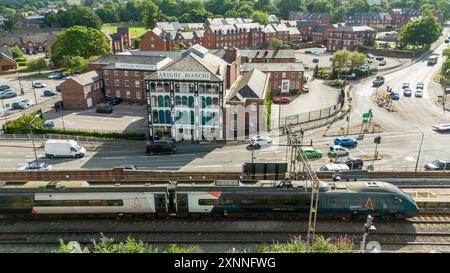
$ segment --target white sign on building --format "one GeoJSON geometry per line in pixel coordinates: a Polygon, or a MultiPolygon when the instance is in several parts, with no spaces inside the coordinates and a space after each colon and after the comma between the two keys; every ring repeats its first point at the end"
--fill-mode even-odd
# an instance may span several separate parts
{"type": "Polygon", "coordinates": [[[148,70],[153,71],[157,70],[157,65],[141,64],[123,63],[116,63],[115,66],[117,69],[121,69],[138,70],[148,70]]]}
{"type": "Polygon", "coordinates": [[[158,78],[169,79],[192,80],[210,80],[210,73],[206,72],[197,72],[177,71],[157,71],[157,76],[158,78]]]}

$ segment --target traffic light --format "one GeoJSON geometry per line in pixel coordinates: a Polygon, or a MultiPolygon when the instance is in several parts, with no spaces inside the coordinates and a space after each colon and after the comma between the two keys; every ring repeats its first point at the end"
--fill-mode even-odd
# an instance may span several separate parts
{"type": "Polygon", "coordinates": [[[374,143],[379,144],[381,143],[381,136],[378,136],[374,138],[374,143]]]}

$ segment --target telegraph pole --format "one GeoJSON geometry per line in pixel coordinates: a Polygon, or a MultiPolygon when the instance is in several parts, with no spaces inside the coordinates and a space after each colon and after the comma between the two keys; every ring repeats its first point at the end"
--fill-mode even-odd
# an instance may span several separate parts
{"type": "MultiPolygon", "coordinates": [[[[421,152],[422,144],[423,144],[424,134],[422,131],[420,131],[422,135],[421,137],[421,141],[420,144],[417,158],[415,168],[415,172],[417,172],[419,160],[421,152]]],[[[416,128],[418,129],[417,126],[416,128]]]]}

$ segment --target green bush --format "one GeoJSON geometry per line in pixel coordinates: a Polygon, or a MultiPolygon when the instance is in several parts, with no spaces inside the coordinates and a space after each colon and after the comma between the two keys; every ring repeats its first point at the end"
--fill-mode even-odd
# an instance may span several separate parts
{"type": "Polygon", "coordinates": [[[346,81],[341,79],[337,79],[332,81],[331,81],[330,85],[333,87],[341,88],[344,87],[345,82],[346,81]]]}
{"type": "Polygon", "coordinates": [[[326,80],[330,78],[330,74],[331,74],[330,72],[322,68],[320,69],[319,69],[317,77],[321,79],[325,79],[326,80]]]}
{"type": "Polygon", "coordinates": [[[272,252],[291,252],[304,253],[308,252],[319,253],[334,253],[351,252],[353,248],[353,244],[351,239],[347,236],[333,237],[326,239],[322,236],[316,236],[313,245],[309,245],[304,241],[300,239],[302,238],[294,237],[290,242],[284,243],[276,243],[269,245],[262,245],[258,247],[257,252],[261,253],[272,252]]]}
{"type": "Polygon", "coordinates": [[[18,62],[26,62],[27,60],[23,57],[18,57],[20,58],[15,58],[15,61],[18,62]]]}
{"type": "Polygon", "coordinates": [[[21,67],[23,67],[27,66],[27,62],[26,61],[24,62],[17,62],[17,65],[21,67]]]}

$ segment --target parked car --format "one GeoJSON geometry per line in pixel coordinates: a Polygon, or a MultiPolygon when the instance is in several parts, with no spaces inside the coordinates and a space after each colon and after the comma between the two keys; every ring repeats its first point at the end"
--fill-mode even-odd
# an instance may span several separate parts
{"type": "Polygon", "coordinates": [[[403,95],[406,97],[410,97],[412,96],[412,92],[410,88],[407,88],[403,89],[403,95]]]}
{"type": "Polygon", "coordinates": [[[96,113],[108,113],[108,114],[113,112],[113,108],[107,105],[101,105],[96,108],[96,113]]]}
{"type": "Polygon", "coordinates": [[[313,58],[312,62],[313,60],[313,63],[319,63],[319,59],[315,58],[313,58]]]}
{"type": "Polygon", "coordinates": [[[445,43],[449,43],[450,40],[448,38],[447,40],[446,38],[445,43]]]}
{"type": "Polygon", "coordinates": [[[57,87],[56,85],[56,90],[57,92],[61,92],[61,90],[62,90],[60,85],[58,85],[57,87]]]}
{"type": "Polygon", "coordinates": [[[303,65],[305,70],[308,70],[309,69],[309,65],[305,64],[303,65]]]}
{"type": "Polygon", "coordinates": [[[48,129],[52,129],[56,126],[54,126],[54,121],[50,120],[48,120],[43,123],[43,127],[47,128],[48,129]]]}
{"type": "Polygon", "coordinates": [[[370,67],[370,65],[368,64],[364,64],[359,68],[362,69],[369,69],[370,67]]]}
{"type": "Polygon", "coordinates": [[[325,172],[333,171],[344,170],[350,170],[350,168],[345,164],[326,164],[322,166],[318,169],[318,171],[325,172]]]}
{"type": "Polygon", "coordinates": [[[418,84],[417,82],[416,89],[420,88],[418,89],[424,89],[424,83],[423,82],[419,82],[418,84]]]}
{"type": "Polygon", "coordinates": [[[358,145],[358,141],[354,138],[342,137],[337,137],[336,139],[335,137],[334,143],[335,145],[346,146],[356,147],[358,145]]]}
{"type": "Polygon", "coordinates": [[[146,146],[146,153],[151,155],[156,154],[167,154],[167,153],[171,154],[176,153],[176,143],[171,141],[156,141],[152,143],[148,143],[146,146]]]}
{"type": "Polygon", "coordinates": [[[386,65],[386,61],[384,60],[383,60],[379,62],[379,66],[385,66],[386,65]]]}
{"type": "Polygon", "coordinates": [[[45,88],[47,85],[43,83],[42,83],[37,82],[33,84],[33,87],[36,88],[45,88]]]}
{"type": "Polygon", "coordinates": [[[311,50],[305,50],[305,54],[313,54],[313,51],[311,50]]]}
{"type": "Polygon", "coordinates": [[[440,124],[432,126],[432,129],[436,131],[450,131],[450,124],[440,124]]]}
{"type": "Polygon", "coordinates": [[[303,91],[305,92],[309,92],[309,86],[308,85],[304,85],[303,87],[303,91]]]}
{"type": "Polygon", "coordinates": [[[10,98],[18,96],[17,95],[17,93],[13,91],[8,91],[0,94],[0,99],[10,98]]]}
{"type": "Polygon", "coordinates": [[[383,61],[384,59],[384,57],[382,56],[376,56],[375,59],[379,61],[383,61]]]}
{"type": "Polygon", "coordinates": [[[450,170],[450,160],[436,160],[432,162],[425,165],[425,169],[428,170],[434,171],[435,170],[450,170]]]}
{"type": "Polygon", "coordinates": [[[25,103],[28,107],[32,107],[30,106],[34,105],[34,102],[29,99],[22,99],[21,102],[25,103]]]}
{"type": "Polygon", "coordinates": [[[260,144],[251,142],[251,143],[246,146],[246,150],[250,151],[253,150],[257,150],[261,148],[261,145],[260,144]]]}
{"type": "Polygon", "coordinates": [[[7,89],[11,89],[10,86],[6,85],[0,85],[0,91],[7,90],[7,89]]]}
{"type": "Polygon", "coordinates": [[[22,102],[13,102],[15,103],[11,103],[13,104],[11,105],[13,109],[24,109],[28,108],[27,104],[26,104],[22,102]]]}
{"type": "Polygon", "coordinates": [[[18,169],[18,170],[23,171],[44,171],[51,170],[53,169],[52,165],[47,164],[42,162],[42,163],[33,162],[29,162],[28,164],[19,168],[18,169]]]}
{"type": "Polygon", "coordinates": [[[330,147],[330,151],[329,154],[334,157],[339,156],[347,156],[349,155],[349,151],[348,149],[343,147],[339,145],[334,145],[330,147]]]}
{"type": "Polygon", "coordinates": [[[415,97],[423,97],[423,90],[421,89],[416,89],[415,93],[415,97]]]}
{"type": "Polygon", "coordinates": [[[363,165],[363,160],[360,158],[350,157],[346,157],[335,161],[336,164],[346,164],[351,170],[356,169],[362,169],[364,164],[363,165]]]}
{"type": "Polygon", "coordinates": [[[318,150],[311,147],[305,147],[301,148],[302,153],[309,159],[314,158],[321,158],[323,154],[322,151],[318,150]]]}
{"type": "Polygon", "coordinates": [[[261,145],[259,146],[264,146],[272,144],[273,141],[272,138],[258,135],[253,137],[252,136],[251,143],[255,143],[261,145]]]}
{"type": "Polygon", "coordinates": [[[400,98],[399,93],[393,92],[391,92],[390,95],[391,99],[394,100],[399,100],[400,98]]]}
{"type": "Polygon", "coordinates": [[[410,83],[406,82],[402,84],[402,89],[409,88],[410,88],[410,83]]]}
{"type": "Polygon", "coordinates": [[[58,95],[58,93],[50,90],[45,90],[43,94],[45,95],[43,96],[53,96],[58,95]]]}
{"type": "Polygon", "coordinates": [[[286,104],[290,103],[291,101],[291,99],[287,97],[280,97],[273,99],[273,103],[286,104]]]}
{"type": "Polygon", "coordinates": [[[113,98],[110,102],[110,105],[113,106],[117,105],[123,102],[123,99],[119,97],[117,97],[113,98]]]}
{"type": "Polygon", "coordinates": [[[370,64],[374,62],[374,58],[369,58],[368,57],[367,62],[370,64]]]}
{"type": "Polygon", "coordinates": [[[50,73],[48,77],[48,79],[54,79],[54,77],[59,73],[50,73]]]}
{"type": "Polygon", "coordinates": [[[377,76],[375,80],[373,82],[373,86],[382,86],[384,84],[385,80],[386,79],[382,76],[377,76]]]}
{"type": "Polygon", "coordinates": [[[81,74],[81,71],[79,70],[75,70],[73,73],[73,75],[77,75],[81,74]]]}

